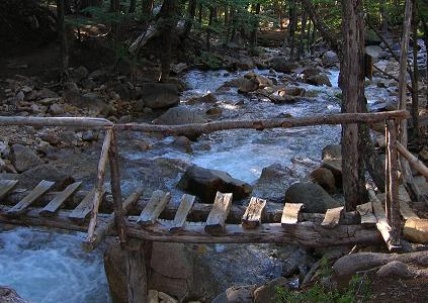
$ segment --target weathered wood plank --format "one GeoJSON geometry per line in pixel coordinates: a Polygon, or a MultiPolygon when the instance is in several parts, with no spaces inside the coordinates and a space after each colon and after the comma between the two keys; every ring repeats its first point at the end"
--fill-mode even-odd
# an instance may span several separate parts
{"type": "Polygon", "coordinates": [[[176,231],[181,230],[184,225],[185,222],[189,212],[191,209],[193,205],[195,200],[195,196],[184,194],[181,199],[180,204],[175,215],[174,219],[172,223],[173,226],[169,229],[173,232],[176,231]]]}
{"type": "Polygon", "coordinates": [[[357,210],[361,217],[361,225],[364,227],[372,227],[376,225],[377,221],[376,217],[373,213],[373,207],[371,201],[360,205],[357,205],[357,210]]]}
{"type": "Polygon", "coordinates": [[[382,236],[387,247],[390,251],[396,251],[400,249],[400,247],[396,246],[391,243],[391,227],[388,223],[384,208],[384,207],[381,202],[376,196],[373,190],[369,188],[368,192],[369,192],[370,199],[372,203],[374,214],[377,220],[376,226],[378,230],[382,236]]]}
{"type": "Polygon", "coordinates": [[[7,215],[14,216],[19,215],[25,212],[27,207],[28,207],[37,199],[50,189],[54,184],[54,182],[43,180],[32,190],[32,191],[17,204],[15,206],[8,210],[7,215]]]}
{"type": "Polygon", "coordinates": [[[419,218],[418,216],[413,210],[410,206],[411,200],[409,195],[407,191],[403,185],[400,185],[399,188],[398,199],[400,206],[400,212],[402,216],[405,220],[412,218],[419,218]]]}
{"type": "Polygon", "coordinates": [[[84,221],[88,216],[90,212],[91,212],[93,199],[96,191],[96,189],[92,189],[81,202],[69,215],[70,219],[75,221],[80,222],[84,221]]]}
{"type": "Polygon", "coordinates": [[[261,221],[262,215],[266,205],[266,200],[255,197],[252,197],[248,206],[242,218],[241,223],[244,228],[249,229],[254,229],[261,225],[261,221]]]}
{"type": "MultiPolygon", "coordinates": [[[[92,238],[88,233],[86,240],[82,245],[85,250],[89,252],[95,249],[115,227],[115,215],[113,212],[110,217],[105,223],[99,222],[96,227],[92,236],[92,238]]],[[[124,215],[128,212],[131,207],[137,202],[143,191],[143,187],[140,187],[127,198],[123,203],[123,207],[124,215]]]]}
{"type": "Polygon", "coordinates": [[[161,190],[154,191],[150,200],[146,207],[144,208],[139,217],[138,224],[143,225],[154,224],[168,202],[170,201],[171,195],[169,192],[166,193],[161,190]]]}
{"type": "Polygon", "coordinates": [[[282,214],[281,221],[281,225],[286,226],[292,224],[296,224],[299,220],[299,215],[300,211],[305,207],[302,203],[285,203],[282,214]]]}
{"type": "Polygon", "coordinates": [[[63,204],[74,192],[78,189],[82,182],[76,182],[74,183],[69,185],[66,189],[61,192],[58,193],[55,198],[48,203],[41,211],[40,214],[44,216],[48,216],[54,214],[63,204]]]}
{"type": "Polygon", "coordinates": [[[10,191],[15,188],[18,182],[18,180],[0,180],[0,199],[1,199],[10,191]]]}
{"type": "Polygon", "coordinates": [[[214,202],[213,207],[208,216],[204,230],[208,233],[213,234],[220,234],[225,232],[225,222],[230,211],[232,203],[232,199],[233,195],[232,193],[225,193],[217,192],[215,198],[214,202]]]}
{"type": "Polygon", "coordinates": [[[338,225],[343,215],[344,211],[344,207],[336,207],[338,208],[328,209],[325,215],[325,217],[322,223],[321,224],[322,227],[327,228],[333,228],[338,225]]]}

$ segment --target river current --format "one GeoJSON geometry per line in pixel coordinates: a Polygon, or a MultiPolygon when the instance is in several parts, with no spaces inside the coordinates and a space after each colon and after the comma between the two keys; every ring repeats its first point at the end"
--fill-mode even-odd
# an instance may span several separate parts
{"type": "MultiPolygon", "coordinates": [[[[25,299],[39,303],[65,302],[70,303],[110,303],[109,292],[103,266],[102,251],[98,250],[90,254],[84,253],[80,247],[84,235],[79,233],[53,233],[38,229],[22,228],[2,228],[0,235],[0,285],[7,285],[16,289],[25,299]]],[[[125,153],[124,157],[130,160],[143,157],[151,157],[178,158],[208,168],[213,168],[226,171],[236,178],[252,183],[257,180],[263,168],[277,162],[287,166],[291,165],[293,158],[297,157],[303,161],[320,161],[322,148],[327,144],[338,143],[340,139],[340,126],[315,126],[306,128],[266,130],[260,133],[250,130],[223,131],[204,136],[192,144],[193,154],[171,149],[155,149],[143,154],[125,153]],[[209,150],[204,148],[207,144],[211,145],[209,150]]],[[[215,91],[225,82],[243,75],[247,72],[233,73],[222,71],[202,71],[194,70],[188,72],[184,77],[189,89],[183,93],[180,106],[199,106],[187,104],[189,99],[209,93],[215,93],[217,99],[216,106],[224,110],[222,115],[229,119],[270,118],[288,114],[296,117],[317,115],[340,112],[340,107],[334,96],[338,91],[337,85],[338,71],[334,70],[329,73],[333,88],[318,87],[301,84],[306,90],[315,92],[316,97],[304,99],[291,104],[276,105],[267,100],[237,94],[234,88],[223,93],[215,91]]],[[[254,277],[267,277],[278,272],[276,263],[268,259],[267,263],[261,263],[259,267],[254,269],[254,277]]],[[[252,258],[261,258],[266,254],[252,246],[247,250],[252,258]]],[[[257,74],[280,79],[282,75],[256,70],[257,74]]],[[[224,251],[225,247],[220,245],[214,248],[220,252],[224,251]]],[[[166,142],[172,138],[164,138],[166,142]]],[[[255,280],[247,282],[259,282],[255,280]]]]}

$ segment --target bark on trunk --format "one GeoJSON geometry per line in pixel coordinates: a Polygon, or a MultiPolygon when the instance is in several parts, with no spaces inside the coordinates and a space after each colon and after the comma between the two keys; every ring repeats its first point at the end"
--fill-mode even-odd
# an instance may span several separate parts
{"type": "Polygon", "coordinates": [[[173,32],[176,26],[176,20],[175,16],[179,13],[178,11],[177,0],[165,0],[162,6],[161,10],[159,14],[158,27],[161,31],[163,48],[161,58],[161,71],[160,82],[166,82],[169,80],[170,66],[171,62],[172,42],[173,32]]]}
{"type": "MultiPolygon", "coordinates": [[[[343,38],[341,60],[340,84],[343,94],[342,113],[354,113],[363,112],[364,98],[364,25],[362,16],[363,12],[362,9],[363,3],[359,0],[352,0],[348,1],[342,1],[342,9],[343,19],[342,28],[343,38]]],[[[358,204],[365,203],[368,199],[365,187],[364,164],[363,157],[361,152],[364,147],[363,141],[360,136],[360,127],[356,124],[347,124],[342,126],[342,156],[343,160],[342,164],[343,172],[343,187],[345,199],[345,206],[347,211],[354,210],[358,204]]]]}

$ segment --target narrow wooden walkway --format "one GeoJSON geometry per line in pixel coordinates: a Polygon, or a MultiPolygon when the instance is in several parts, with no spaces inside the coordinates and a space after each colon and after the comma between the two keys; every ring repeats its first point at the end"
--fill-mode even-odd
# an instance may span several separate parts
{"type": "MultiPolygon", "coordinates": [[[[381,243],[385,237],[384,233],[389,229],[385,214],[383,202],[371,191],[372,201],[358,207],[358,211],[346,213],[343,207],[329,209],[325,215],[304,213],[304,205],[286,203],[281,211],[268,209],[266,200],[253,196],[246,207],[232,205],[232,194],[218,192],[212,205],[195,203],[195,196],[184,194],[178,204],[171,201],[171,194],[160,190],[154,191],[149,201],[141,200],[142,189],[138,189],[122,203],[125,214],[133,209],[132,213],[125,216],[126,231],[129,237],[152,241],[184,242],[191,243],[288,243],[311,247],[317,247],[353,244],[381,243]]],[[[95,189],[85,193],[82,198],[76,198],[81,182],[70,184],[63,191],[55,192],[49,190],[54,186],[53,182],[42,180],[36,187],[21,194],[20,200],[12,203],[8,197],[12,195],[19,182],[12,180],[1,180],[0,185],[0,222],[8,224],[54,228],[87,232],[91,221],[95,189]],[[79,200],[73,208],[69,208],[68,200],[79,200]]],[[[117,235],[114,212],[99,212],[93,233],[87,237],[84,246],[88,251],[98,246],[107,235],[117,235]]],[[[417,216],[409,206],[410,199],[404,187],[400,187],[400,196],[401,214],[404,219],[417,216]]],[[[102,199],[106,198],[102,192],[102,199]]]]}

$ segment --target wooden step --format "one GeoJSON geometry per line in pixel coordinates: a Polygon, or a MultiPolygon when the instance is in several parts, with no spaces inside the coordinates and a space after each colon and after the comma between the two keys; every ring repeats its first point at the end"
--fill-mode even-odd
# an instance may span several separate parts
{"type": "Polygon", "coordinates": [[[225,233],[225,223],[228,215],[231,208],[233,193],[225,193],[217,192],[215,198],[214,202],[213,207],[208,216],[204,230],[208,233],[215,235],[217,234],[221,234],[225,233]]]}
{"type": "Polygon", "coordinates": [[[54,215],[57,211],[70,196],[74,194],[77,189],[78,189],[82,182],[76,182],[74,183],[69,185],[66,189],[61,192],[58,193],[56,197],[49,202],[41,211],[40,214],[44,216],[54,215]]]}
{"type": "Polygon", "coordinates": [[[154,224],[165,207],[171,199],[171,194],[168,192],[166,193],[161,190],[154,191],[150,200],[146,207],[142,211],[137,222],[138,224],[143,225],[149,225],[154,224]]]}
{"type": "Polygon", "coordinates": [[[299,215],[300,211],[304,208],[304,204],[300,203],[285,203],[281,219],[281,225],[284,227],[291,224],[295,224],[299,222],[299,215]]]}
{"type": "Polygon", "coordinates": [[[373,207],[371,202],[370,202],[359,205],[357,205],[356,209],[359,214],[360,214],[361,220],[361,225],[366,228],[370,228],[376,225],[377,221],[377,220],[373,212],[373,207]]]}
{"type": "Polygon", "coordinates": [[[195,196],[184,194],[181,199],[180,204],[175,215],[174,219],[172,223],[172,227],[170,229],[171,232],[177,231],[182,229],[186,220],[187,216],[191,209],[193,205],[195,200],[195,196]]]}
{"type": "Polygon", "coordinates": [[[10,216],[16,216],[21,214],[25,212],[28,207],[41,196],[49,190],[55,183],[50,181],[43,180],[26,196],[12,208],[8,210],[6,214],[10,216]]]}
{"type": "Polygon", "coordinates": [[[1,199],[5,196],[6,196],[8,192],[15,188],[18,183],[18,181],[16,180],[0,180],[0,199],[1,199]]]}
{"type": "Polygon", "coordinates": [[[261,221],[262,215],[266,205],[266,200],[255,197],[252,197],[248,206],[241,220],[241,222],[242,226],[246,229],[254,229],[260,226],[261,225],[261,221]]]}
{"type": "Polygon", "coordinates": [[[321,224],[322,227],[327,228],[333,228],[337,226],[340,222],[340,220],[342,217],[344,213],[344,207],[342,206],[343,207],[339,207],[327,210],[323,221],[321,224]]]}
{"type": "Polygon", "coordinates": [[[411,204],[412,202],[409,195],[407,191],[403,185],[400,185],[399,188],[398,198],[400,206],[400,212],[402,216],[405,220],[412,218],[419,218],[419,217],[413,210],[410,206],[410,202],[411,204]]]}
{"type": "Polygon", "coordinates": [[[92,209],[94,196],[96,190],[92,189],[85,197],[75,209],[70,213],[68,217],[72,220],[81,223],[87,218],[90,213],[92,209]]]}

